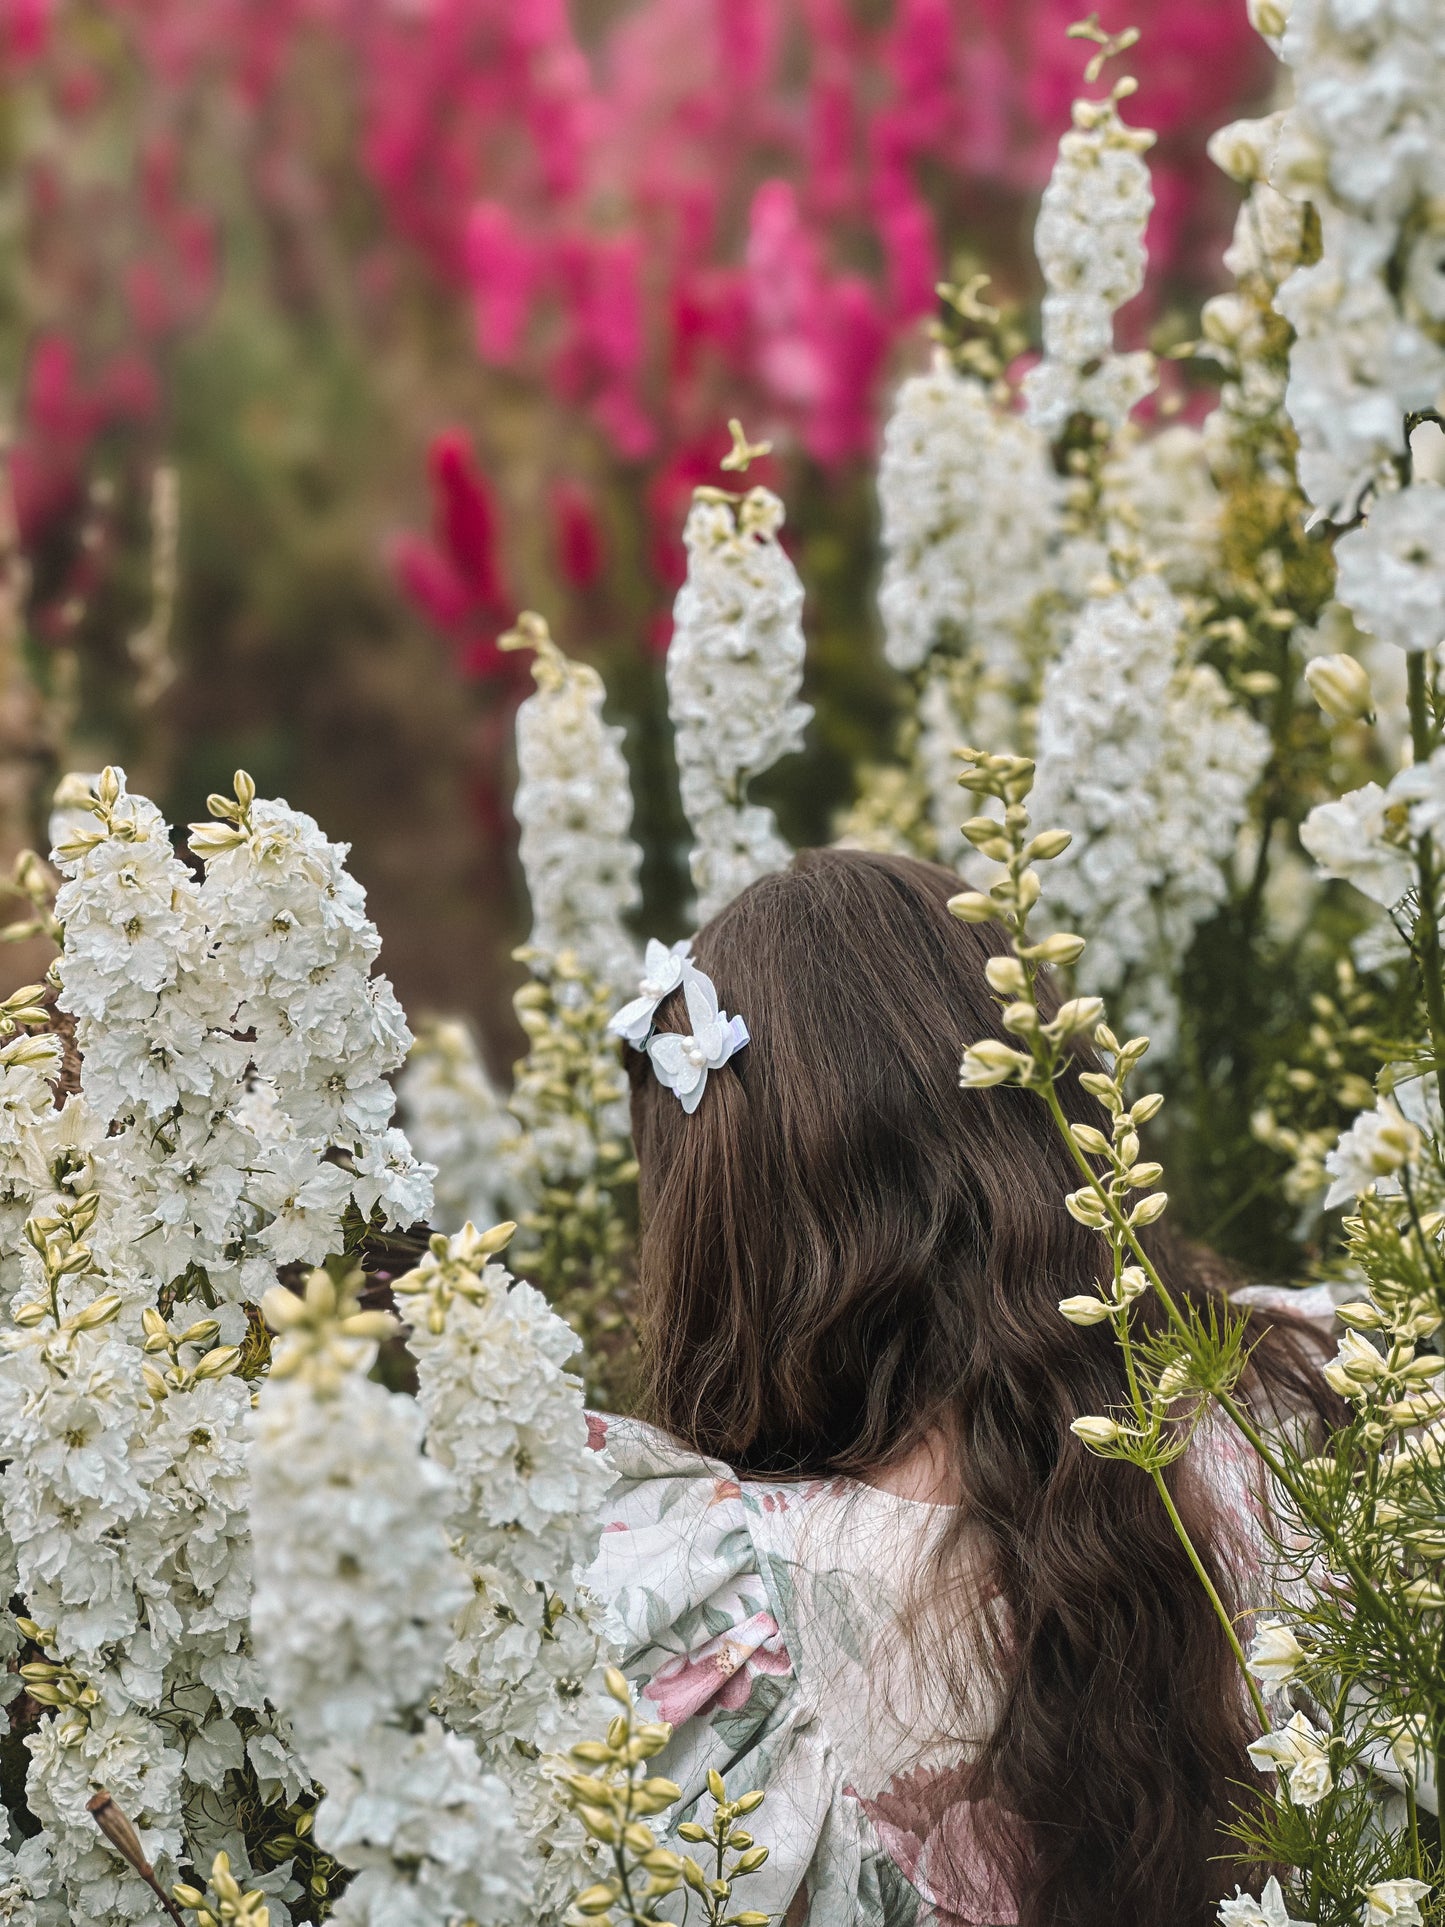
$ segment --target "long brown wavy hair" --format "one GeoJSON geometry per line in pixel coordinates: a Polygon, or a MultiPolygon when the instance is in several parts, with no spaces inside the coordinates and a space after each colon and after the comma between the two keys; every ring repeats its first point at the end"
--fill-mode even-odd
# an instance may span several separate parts
{"type": "MultiPolygon", "coordinates": [[[[692,1117],[629,1051],[643,1210],[638,1304],[645,1372],[644,1416],[745,1476],[874,1475],[941,1436],[964,1498],[930,1568],[929,1661],[941,1665],[962,1723],[979,1662],[980,1614],[962,1609],[964,1535],[984,1544],[1001,1630],[985,1661],[998,1676],[1002,1710],[966,1776],[997,1874],[1017,1899],[1022,1927],[1203,1927],[1236,1874],[1221,1830],[1235,1789],[1250,1782],[1247,1711],[1228,1644],[1148,1477],[1092,1454],[1068,1431],[1072,1420],[1124,1402],[1122,1360],[1109,1327],[1076,1328],[1059,1317],[1057,1300],[1088,1289],[1099,1275],[1102,1242],[1067,1215],[1062,1198],[1079,1180],[1040,1098],[1015,1088],[961,1090],[957,1073],[965,1044],[1003,1034],[983,966],[1008,940],[946,914],[956,875],[913,859],[833,849],[800,855],[791,871],[755,882],[700,932],[693,950],[727,1010],[745,1016],[753,1043],[712,1076],[692,1117]]],[[[1254,1395],[1276,1409],[1318,1405],[1308,1342],[1299,1332],[1261,1321],[1250,1375],[1254,1395]]],[[[1170,1471],[1171,1490],[1217,1585],[1229,1596],[1232,1565],[1208,1487],[1182,1462],[1170,1471]]],[[[1176,1293],[1197,1299],[1213,1289],[1201,1261],[1156,1243],[1176,1293]]],[[[1096,1123],[1102,1113],[1069,1074],[1059,1094],[1069,1116],[1096,1123]]],[[[680,993],[658,1011],[660,1029],[687,1027],[680,993]]],[[[1135,1311],[1146,1325],[1157,1313],[1147,1297],[1135,1311]]]]}

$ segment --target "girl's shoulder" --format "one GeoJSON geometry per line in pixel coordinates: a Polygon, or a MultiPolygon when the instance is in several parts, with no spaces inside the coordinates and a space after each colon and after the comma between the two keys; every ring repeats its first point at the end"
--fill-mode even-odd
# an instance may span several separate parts
{"type": "Polygon", "coordinates": [[[808,1927],[918,1927],[945,1900],[959,1923],[1009,1920],[993,1898],[980,1910],[933,1891],[927,1843],[943,1826],[959,1846],[961,1803],[947,1798],[930,1824],[930,1792],[948,1792],[959,1765],[957,1744],[929,1743],[947,1722],[951,1706],[924,1669],[910,1665],[898,1620],[946,1510],[842,1480],[747,1480],[636,1420],[592,1417],[589,1432],[614,1469],[589,1585],[608,1605],[626,1671],[648,1711],[675,1728],[658,1768],[684,1788],[675,1821],[688,1820],[704,1795],[710,1768],[722,1774],[731,1799],[760,1787],[767,1797],[749,1827],[771,1855],[748,1881],[744,1906],[780,1914],[806,1889],[808,1927]]]}

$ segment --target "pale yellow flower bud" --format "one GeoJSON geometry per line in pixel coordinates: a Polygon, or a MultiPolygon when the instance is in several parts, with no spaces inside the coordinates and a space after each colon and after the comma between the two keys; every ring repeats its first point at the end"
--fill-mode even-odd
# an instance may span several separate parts
{"type": "Polygon", "coordinates": [[[1090,1032],[1102,1017],[1104,1009],[1103,1000],[1094,995],[1069,999],[1061,1005],[1049,1028],[1059,1037],[1066,1037],[1084,1032],[1090,1032]]]}
{"type": "Polygon", "coordinates": [[[1092,1188],[1082,1188],[1066,1195],[1064,1202],[1069,1214],[1082,1224],[1093,1229],[1102,1228],[1106,1215],[1104,1203],[1092,1188]]]}
{"type": "Polygon", "coordinates": [[[1035,945],[1028,946],[1020,953],[1032,959],[1053,966],[1068,966],[1077,961],[1086,947],[1085,939],[1075,934],[1062,932],[1053,934],[1035,945]]]}
{"type": "Polygon", "coordinates": [[[1027,988],[1027,979],[1022,965],[1014,956],[989,958],[985,968],[985,974],[990,985],[998,994],[1012,998],[1023,997],[1027,988]]]}
{"type": "Polygon", "coordinates": [[[961,921],[968,923],[984,923],[995,919],[998,907],[990,897],[978,892],[963,892],[949,899],[947,905],[950,914],[961,921]]]}
{"type": "Polygon", "coordinates": [[[1050,860],[1059,856],[1071,844],[1072,836],[1069,831],[1061,829],[1041,831],[1030,842],[1027,853],[1030,860],[1050,860]]]}
{"type": "Polygon", "coordinates": [[[1091,1326],[1105,1321],[1110,1315],[1111,1309],[1107,1302],[1090,1295],[1078,1295],[1059,1300],[1058,1308],[1061,1314],[1070,1323],[1084,1327],[1091,1326]]]}
{"type": "Polygon", "coordinates": [[[1369,719],[1373,713],[1373,698],[1368,672],[1358,660],[1346,653],[1313,658],[1304,668],[1304,677],[1320,708],[1332,719],[1341,722],[1369,719]]]}
{"type": "Polygon", "coordinates": [[[1016,1074],[1030,1060],[1021,1053],[1013,1050],[998,1040],[985,1039],[966,1050],[959,1079],[965,1088],[985,1088],[1003,1083],[1016,1074]]]}
{"type": "Polygon", "coordinates": [[[1080,1418],[1072,1422],[1070,1430],[1090,1447],[1099,1448],[1115,1443],[1121,1435],[1121,1429],[1117,1423],[1104,1417],[1090,1416],[1080,1418]]]}

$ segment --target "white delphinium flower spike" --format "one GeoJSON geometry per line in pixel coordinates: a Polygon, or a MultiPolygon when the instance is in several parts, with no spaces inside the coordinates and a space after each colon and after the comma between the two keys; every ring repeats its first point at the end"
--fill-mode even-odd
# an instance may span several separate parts
{"type": "Polygon", "coordinates": [[[705,922],[757,877],[785,867],[792,856],[769,809],[746,800],[749,781],[801,746],[812,708],[798,700],[805,652],[802,585],[777,536],[784,518],[782,502],[766,489],[754,487],[738,503],[716,490],[698,489],[684,529],[689,570],[674,607],[674,630],[667,657],[667,683],[683,809],[695,837],[691,863],[699,923],[705,922]]]}
{"type": "MultiPolygon", "coordinates": [[[[38,1730],[31,1809],[45,1820],[52,1861],[74,1916],[108,1923],[128,1880],[84,1808],[89,1786],[103,1779],[150,1837],[162,1867],[187,1853],[242,1847],[225,1799],[230,1775],[249,1765],[267,1800],[296,1800],[307,1781],[265,1708],[263,1687],[247,1645],[251,1575],[244,1443],[251,1393],[234,1371],[247,1322],[239,1304],[274,1280],[275,1263],[332,1249],[348,1205],[406,1224],[429,1210],[430,1184],[390,1119],[388,1072],[401,1059],[408,1033],[387,984],[371,974],[379,941],[340,849],[285,804],[260,802],[245,776],[192,835],[207,870],[202,884],[174,856],[164,820],[110,768],[83,792],[71,784],[58,829],[61,1006],[75,1015],[83,1089],[54,1111],[44,1080],[56,1068],[57,1039],[22,1039],[0,1051],[0,1161],[7,1120],[24,1134],[26,1204],[6,1207],[0,1263],[19,1325],[0,1356],[0,1491],[28,1613],[46,1629],[46,1659],[76,1669],[77,1691],[101,1695],[89,1713],[63,1705],[38,1730]],[[61,1214],[90,1255],[48,1283],[50,1258],[18,1234],[27,1210],[46,1223],[61,1214]],[[170,1320],[155,1309],[163,1291],[179,1294],[170,1320]],[[216,1306],[212,1316],[185,1302],[201,1289],[216,1306]]],[[[298,1890],[283,1866],[262,1877],[281,1927],[298,1890]]]]}
{"type": "Polygon", "coordinates": [[[542,618],[528,611],[502,641],[502,647],[532,648],[535,691],[520,705],[515,719],[518,774],[514,810],[520,830],[519,852],[532,907],[531,947],[553,958],[569,950],[598,982],[620,992],[636,973],[637,946],[624,921],[641,903],[638,877],[641,855],[630,834],[633,806],[621,728],[603,722],[604,685],[594,668],[563,656],[542,618]]]}
{"type": "Polygon", "coordinates": [[[463,1917],[485,1924],[520,1919],[531,1899],[522,1883],[522,1848],[504,1785],[481,1770],[471,1743],[445,1731],[428,1709],[440,1681],[453,1618],[470,1594],[469,1582],[448,1541],[452,1485],[443,1467],[422,1455],[422,1413],[415,1400],[386,1390],[366,1377],[390,1318],[357,1311],[350,1288],[317,1271],[300,1298],[278,1287],[266,1297],[265,1314],[282,1335],[255,1414],[251,1458],[257,1575],[252,1615],[258,1661],[308,1767],[327,1789],[314,1829],[317,1842],[357,1873],[333,1917],[354,1924],[402,1917],[413,1927],[449,1927],[463,1917]]]}
{"type": "Polygon", "coordinates": [[[456,1232],[469,1220],[491,1223],[514,1212],[516,1187],[510,1167],[520,1130],[487,1070],[471,1027],[458,1019],[423,1022],[397,1083],[398,1101],[407,1134],[418,1156],[436,1169],[432,1221],[440,1231],[456,1232]]]}
{"type": "Polygon", "coordinates": [[[1024,666],[1017,631],[1039,589],[1061,490],[1043,435],[1025,419],[998,406],[984,382],[958,371],[940,348],[929,371],[902,383],[886,426],[877,482],[885,558],[879,596],[887,660],[900,671],[918,669],[940,643],[966,650],[987,666],[1015,677],[1024,666]]]}
{"type": "Polygon", "coordinates": [[[1156,138],[1151,131],[1126,125],[1118,114],[1117,93],[1102,101],[1077,100],[1042,201],[1035,231],[1035,248],[1046,286],[1042,315],[1044,356],[1024,379],[1023,392],[1029,421],[1049,440],[1057,438],[1075,414],[1086,414],[1116,430],[1155,385],[1154,359],[1148,352],[1119,353],[1114,347],[1114,314],[1143,287],[1147,259],[1145,232],[1153,202],[1149,170],[1142,157],[1156,138]]]}
{"type": "Polygon", "coordinates": [[[1126,986],[1135,1011],[1146,1010],[1156,1049],[1168,1049],[1173,1018],[1172,976],[1196,929],[1228,894],[1224,869],[1270,746],[1266,730],[1231,704],[1221,679],[1208,666],[1180,667],[1183,610],[1160,577],[1146,575],[1086,606],[1061,656],[1047,672],[1038,720],[1036,809],[1041,820],[1056,821],[1074,834],[1069,850],[1051,868],[1054,915],[1090,940],[1079,973],[1079,988],[1104,995],[1126,986]]]}
{"type": "Polygon", "coordinates": [[[248,1192],[272,1217],[276,1229],[256,1242],[272,1262],[316,1262],[339,1247],[340,1217],[354,1187],[335,1183],[328,1151],[371,1160],[367,1188],[390,1224],[409,1224],[429,1210],[428,1186],[410,1156],[377,1157],[395,1106],[389,1077],[403,1062],[412,1037],[388,979],[373,973],[381,938],[366,913],[365,893],[344,867],[348,849],[327,839],[311,817],[283,803],[257,799],[249,778],[237,776],[237,800],[212,799],[213,822],[192,826],[191,847],[206,865],[202,895],[215,974],[229,981],[235,998],[233,1028],[247,1038],[247,1075],[267,1088],[280,1141],[264,1147],[248,1192]]]}
{"type": "Polygon", "coordinates": [[[1351,518],[1364,490],[1383,477],[1390,482],[1405,447],[1405,417],[1437,405],[1445,385],[1445,280],[1440,273],[1445,142],[1445,39],[1434,7],[1342,8],[1336,0],[1295,0],[1279,42],[1280,55],[1293,72],[1294,98],[1282,121],[1270,179],[1285,195],[1315,204],[1322,240],[1318,259],[1295,269],[1279,291],[1278,308],[1295,330],[1286,403],[1300,437],[1299,474],[1314,505],[1338,521],[1351,518]]]}
{"type": "Polygon", "coordinates": [[[615,1655],[601,1633],[599,1609],[579,1583],[579,1573],[595,1556],[600,1532],[599,1507],[611,1476],[602,1455],[591,1450],[580,1382],[565,1366],[578,1347],[575,1334],[530,1285],[514,1282],[495,1258],[515,1228],[504,1224],[482,1235],[469,1225],[450,1240],[437,1235],[420,1266],[396,1282],[397,1300],[411,1326],[407,1342],[415,1358],[428,1453],[451,1474],[448,1517],[458,1551],[471,1576],[471,1595],[459,1615],[437,1704],[450,1727],[477,1743],[485,1766],[506,1780],[534,1854],[527,1873],[539,1912],[563,1904],[586,1879],[589,1849],[534,1757],[557,1755],[606,1724],[609,1715],[601,1673],[615,1655]]]}

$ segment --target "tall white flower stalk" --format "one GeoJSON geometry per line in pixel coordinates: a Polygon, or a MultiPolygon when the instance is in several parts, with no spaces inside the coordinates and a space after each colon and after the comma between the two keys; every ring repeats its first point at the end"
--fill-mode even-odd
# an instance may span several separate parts
{"type": "MultiPolygon", "coordinates": [[[[1279,309],[1295,328],[1286,401],[1300,439],[1299,470],[1307,494],[1321,512],[1342,523],[1354,517],[1367,490],[1380,491],[1366,528],[1339,545],[1342,578],[1350,552],[1370,557],[1365,571],[1390,605],[1389,558],[1406,568],[1442,570],[1439,510],[1391,500],[1406,455],[1409,418],[1441,406],[1445,390],[1445,45],[1438,6],[1385,4],[1363,8],[1337,0],[1297,0],[1285,19],[1264,20],[1294,80],[1294,101],[1282,120],[1270,179],[1283,194],[1316,208],[1321,242],[1319,259],[1295,269],[1280,288],[1279,309]],[[1412,558],[1416,516],[1427,518],[1429,556],[1412,558]]],[[[1381,612],[1367,596],[1351,603],[1367,628],[1381,612]]],[[[1434,616],[1445,606],[1445,576],[1435,574],[1434,616]]],[[[1416,649],[1434,646],[1442,632],[1422,635],[1412,629],[1416,649]]]]}
{"type": "Polygon", "coordinates": [[[513,1169],[522,1153],[517,1122],[487,1069],[471,1026],[455,1018],[419,1022],[415,1041],[397,1081],[397,1098],[408,1138],[418,1156],[436,1169],[432,1222],[441,1232],[458,1232],[467,1221],[494,1223],[516,1210],[517,1172],[513,1169]]]}
{"type": "Polygon", "coordinates": [[[503,646],[533,649],[534,693],[519,706],[516,721],[518,781],[513,808],[520,828],[520,855],[533,914],[529,948],[550,960],[570,952],[591,978],[623,995],[637,973],[640,950],[625,921],[640,906],[639,851],[630,834],[633,806],[621,728],[603,722],[604,687],[595,669],[564,657],[540,616],[528,612],[503,640],[503,646]]]}
{"type": "Polygon", "coordinates": [[[522,1920],[530,1898],[521,1873],[521,1847],[505,1786],[482,1768],[472,1744],[447,1730],[429,1709],[440,1682],[452,1624],[471,1588],[451,1544],[452,1485],[444,1468],[422,1452],[423,1412],[417,1402],[366,1377],[392,1321],[387,1314],[358,1310],[352,1293],[361,1280],[315,1271],[301,1297],[278,1287],[266,1296],[265,1314],[282,1336],[256,1410],[251,1461],[256,1560],[253,1618],[258,1655],[272,1696],[285,1711],[307,1768],[327,1789],[316,1819],[317,1842],[356,1873],[332,1917],[340,1922],[438,1927],[522,1920]]]}
{"type": "MultiPolygon", "coordinates": [[[[236,1799],[275,1807],[275,1835],[307,1781],[267,1706],[248,1638],[252,1560],[243,1444],[251,1389],[237,1374],[247,1312],[283,1263],[336,1249],[373,1214],[400,1225],[427,1214],[430,1185],[390,1118],[389,1072],[408,1038],[389,985],[370,973],[378,942],[340,851],[302,814],[257,799],[246,777],[192,834],[204,878],[178,861],[160,813],[107,769],[57,849],[60,1005],[73,1016],[82,1084],[56,1109],[49,1092],[60,1049],[55,1037],[14,1040],[0,1055],[0,1158],[4,1162],[0,1262],[8,1309],[0,1361],[0,1509],[14,1553],[32,1696],[54,1709],[29,1738],[28,1805],[44,1831],[25,1851],[48,1862],[56,1903],[98,1924],[152,1917],[155,1898],[98,1833],[85,1804],[103,1783],[133,1822],[163,1878],[225,1850],[248,1880],[252,1872],[236,1799]]],[[[259,1877],[282,1927],[299,1892],[288,1853],[259,1877]]]]}
{"type": "Polygon", "coordinates": [[[599,1509],[610,1475],[601,1454],[590,1451],[580,1380],[565,1367],[578,1348],[576,1335],[529,1284],[515,1282],[495,1258],[516,1227],[506,1223],[482,1235],[469,1224],[452,1239],[437,1235],[419,1267],[396,1281],[397,1300],[408,1319],[428,1452],[451,1476],[446,1512],[454,1546],[469,1574],[471,1595],[458,1614],[436,1705],[449,1726],[475,1742],[484,1765],[505,1780],[531,1847],[527,1879],[539,1912],[561,1907],[588,1878],[592,1850],[537,1756],[557,1756],[608,1725],[604,1673],[614,1655],[601,1630],[600,1609],[579,1584],[578,1573],[594,1559],[600,1531],[599,1509]]]}
{"type": "Polygon", "coordinates": [[[800,747],[812,708],[799,700],[805,650],[802,585],[778,538],[785,512],[777,496],[756,486],[739,499],[715,489],[697,489],[684,531],[689,567],[674,607],[674,630],[665,667],[682,802],[694,839],[691,866],[699,922],[705,922],[757,877],[784,868],[793,854],[779,832],[771,809],[748,801],[748,782],[800,747]]]}
{"type": "Polygon", "coordinates": [[[1224,901],[1228,887],[1225,869],[1252,790],[1270,750],[1267,731],[1235,707],[1215,670],[1187,662],[1184,610],[1161,577],[1147,574],[1086,606],[1066,647],[1047,673],[1039,712],[1037,753],[1039,809],[1072,833],[1073,842],[1054,867],[1054,910],[1089,941],[1078,980],[1089,992],[1123,991],[1129,1023],[1147,1024],[1157,1050],[1168,1050],[1176,1024],[1173,978],[1198,925],[1224,901]]]}
{"type": "MultiPolygon", "coordinates": [[[[1147,259],[1145,232],[1153,201],[1150,173],[1143,157],[1156,138],[1150,130],[1128,126],[1118,112],[1119,103],[1135,91],[1136,83],[1127,77],[1118,81],[1103,101],[1075,100],[1071,128],[1063,137],[1035,227],[1035,248],[1046,286],[1043,308],[1043,359],[1024,379],[1023,392],[1029,418],[1050,441],[1061,436],[1074,416],[1085,416],[1116,431],[1155,385],[1154,358],[1145,351],[1119,352],[1114,343],[1114,313],[1142,289],[1147,259]]],[[[1106,59],[1134,44],[1135,33],[1102,40],[1085,78],[1095,81],[1106,59]]]]}
{"type": "Polygon", "coordinates": [[[1027,667],[1020,631],[1044,574],[1060,489],[1044,435],[1007,406],[1008,393],[959,368],[945,349],[937,348],[929,370],[902,383],[886,426],[877,483],[885,560],[879,595],[887,660],[900,671],[919,670],[940,646],[973,656],[989,670],[1012,683],[1027,667]]]}

